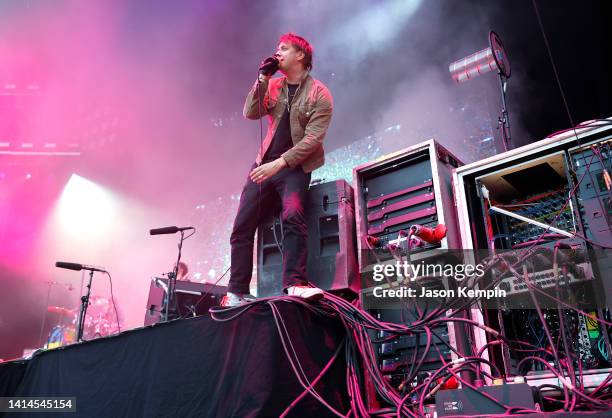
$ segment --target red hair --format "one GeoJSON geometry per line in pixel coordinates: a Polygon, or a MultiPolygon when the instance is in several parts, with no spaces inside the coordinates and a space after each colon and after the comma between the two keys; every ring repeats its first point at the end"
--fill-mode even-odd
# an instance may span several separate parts
{"type": "Polygon", "coordinates": [[[304,53],[303,64],[305,69],[309,71],[311,70],[313,66],[312,62],[313,58],[313,49],[309,42],[305,39],[291,32],[279,36],[279,43],[282,42],[289,44],[293,47],[298,51],[304,53]]]}

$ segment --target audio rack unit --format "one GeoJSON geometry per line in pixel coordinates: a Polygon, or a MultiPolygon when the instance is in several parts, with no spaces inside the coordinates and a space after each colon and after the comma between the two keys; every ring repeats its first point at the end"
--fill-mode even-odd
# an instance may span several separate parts
{"type": "Polygon", "coordinates": [[[394,259],[387,250],[390,244],[401,248],[401,243],[406,240],[406,233],[414,224],[432,229],[441,224],[446,226],[446,234],[434,243],[421,240],[414,244],[411,253],[416,254],[433,249],[460,249],[460,243],[452,194],[451,180],[452,170],[462,164],[456,157],[434,140],[431,139],[356,167],[353,171],[353,183],[356,201],[355,206],[357,229],[357,242],[360,273],[368,270],[377,262],[394,259]]]}
{"type": "MultiPolygon", "coordinates": [[[[444,263],[446,249],[461,249],[451,185],[452,171],[462,164],[453,154],[434,140],[430,139],[354,168],[353,175],[359,267],[362,282],[361,301],[362,307],[380,321],[402,324],[409,324],[415,321],[415,306],[406,298],[385,301],[372,297],[375,289],[388,289],[405,284],[405,279],[397,278],[373,287],[372,277],[374,266],[395,264],[398,259],[409,258],[411,262],[427,260],[428,263],[444,263]],[[414,232],[427,231],[419,239],[414,232]]],[[[433,370],[440,368],[444,363],[457,359],[456,354],[448,347],[461,347],[461,352],[467,344],[463,324],[449,322],[431,330],[435,335],[429,352],[418,372],[411,381],[406,381],[412,371],[415,355],[422,356],[426,345],[425,335],[391,336],[382,331],[371,334],[379,369],[384,377],[398,392],[418,384],[433,370]]],[[[440,289],[449,287],[440,277],[412,277],[415,288],[440,289]]],[[[368,396],[371,407],[379,405],[381,400],[368,390],[368,396]]]]}
{"type": "MultiPolygon", "coordinates": [[[[556,277],[552,266],[523,262],[523,273],[527,280],[521,280],[508,274],[491,277],[509,291],[505,304],[515,298],[530,296],[528,282],[550,292],[562,292],[571,296],[574,305],[593,316],[609,318],[608,308],[612,290],[608,280],[612,271],[609,250],[602,250],[600,246],[612,246],[610,223],[612,217],[610,169],[612,165],[610,150],[612,139],[612,127],[610,123],[593,121],[534,143],[458,168],[453,175],[454,188],[462,247],[473,257],[472,263],[478,263],[485,256],[502,252],[532,255],[536,249],[542,254],[562,253],[558,248],[567,248],[567,254],[580,256],[563,261],[565,270],[556,277]]],[[[585,385],[598,385],[612,369],[608,354],[610,350],[610,330],[586,316],[556,304],[554,310],[549,306],[542,311],[554,339],[561,338],[561,326],[569,335],[569,348],[584,369],[585,385]]],[[[499,330],[506,338],[525,341],[538,346],[546,343],[542,322],[532,304],[530,309],[478,307],[471,310],[472,318],[484,325],[499,330]]],[[[521,353],[496,345],[485,350],[484,357],[496,363],[507,376],[526,375],[527,382],[532,385],[551,384],[558,385],[559,381],[538,362],[520,362],[528,355],[541,356],[543,362],[553,361],[547,354],[521,353]]],[[[475,328],[473,338],[478,351],[490,341],[484,331],[475,328]]]]}

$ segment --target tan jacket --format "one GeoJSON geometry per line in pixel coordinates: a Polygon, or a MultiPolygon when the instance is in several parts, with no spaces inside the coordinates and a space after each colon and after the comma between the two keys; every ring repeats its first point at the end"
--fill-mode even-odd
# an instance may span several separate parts
{"type": "MultiPolygon", "coordinates": [[[[291,168],[301,165],[304,172],[308,173],[323,165],[324,159],[323,140],[330,123],[333,109],[333,100],[327,86],[307,74],[298,89],[292,103],[290,114],[290,125],[292,139],[294,146],[282,155],[291,168]]],[[[258,89],[257,83],[253,86],[246,99],[243,113],[246,118],[256,120],[265,115],[269,116],[269,126],[261,148],[258,153],[256,162],[260,163],[271,143],[279,123],[287,106],[287,80],[285,76],[263,81],[258,89]],[[260,89],[264,96],[260,109],[259,93],[260,89]]]]}

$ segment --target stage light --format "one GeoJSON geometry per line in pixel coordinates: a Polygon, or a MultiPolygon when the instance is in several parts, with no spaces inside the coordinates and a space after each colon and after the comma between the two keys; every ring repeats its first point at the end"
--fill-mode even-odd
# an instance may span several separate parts
{"type": "Polygon", "coordinates": [[[31,179],[32,177],[33,176],[29,173],[27,173],[25,177],[27,178],[25,179],[31,179]]]}
{"type": "Polygon", "coordinates": [[[510,78],[511,72],[509,60],[499,37],[494,31],[490,31],[489,36],[489,46],[481,51],[476,52],[456,61],[452,62],[449,66],[449,71],[452,77],[458,84],[467,81],[487,72],[496,71],[505,78],[510,78]]]}
{"type": "Polygon", "coordinates": [[[90,237],[103,234],[110,228],[115,214],[115,209],[116,203],[111,193],[93,182],[78,175],[73,174],[66,185],[59,200],[57,209],[60,225],[65,232],[79,236],[90,237]]]}
{"type": "Polygon", "coordinates": [[[459,84],[485,73],[496,71],[500,81],[502,109],[498,121],[498,126],[501,131],[504,151],[508,151],[510,147],[510,142],[511,138],[509,117],[506,104],[506,95],[507,81],[511,75],[511,68],[507,54],[498,35],[493,31],[489,31],[489,46],[486,48],[453,62],[449,66],[449,71],[453,79],[459,84]]]}

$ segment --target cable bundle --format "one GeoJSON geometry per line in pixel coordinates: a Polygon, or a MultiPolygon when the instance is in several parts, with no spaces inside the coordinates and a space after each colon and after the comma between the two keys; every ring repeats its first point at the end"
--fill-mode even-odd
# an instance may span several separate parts
{"type": "MultiPolygon", "coordinates": [[[[541,389],[554,389],[562,393],[562,400],[545,397],[553,406],[570,411],[578,409],[601,410],[609,408],[612,397],[612,373],[590,394],[586,393],[582,376],[582,364],[568,347],[568,338],[562,329],[563,341],[554,341],[535,297],[536,293],[555,300],[559,305],[583,315],[591,321],[607,325],[612,323],[571,306],[533,284],[527,275],[522,275],[518,270],[531,258],[546,252],[542,247],[495,255],[484,261],[486,271],[502,266],[528,285],[550,348],[542,348],[526,341],[510,340],[498,331],[475,321],[457,315],[481,301],[477,297],[469,301],[452,300],[429,312],[420,311],[415,320],[407,325],[381,321],[359,308],[357,301],[349,302],[326,291],[324,299],[315,304],[296,297],[267,298],[232,309],[211,308],[211,316],[218,321],[231,321],[256,306],[267,305],[271,309],[286,356],[304,391],[284,412],[283,417],[306,395],[312,395],[337,416],[365,417],[374,415],[383,417],[398,416],[420,417],[426,415],[425,407],[449,379],[456,379],[464,388],[469,388],[501,406],[508,414],[534,412],[504,404],[487,394],[476,390],[482,383],[481,376],[490,379],[505,377],[493,363],[482,357],[485,351],[492,346],[501,345],[518,352],[533,353],[522,358],[519,368],[526,362],[537,362],[557,377],[561,386],[547,385],[541,389]],[[302,368],[288,333],[286,324],[277,306],[280,303],[296,303],[318,315],[339,320],[346,330],[346,338],[317,377],[310,382],[302,368]],[[379,367],[371,335],[372,331],[384,331],[386,342],[402,336],[426,336],[425,348],[414,348],[412,361],[403,384],[397,389],[385,378],[379,367]],[[348,394],[350,399],[350,409],[346,414],[336,410],[317,393],[315,385],[338,357],[343,346],[345,352],[348,394]],[[483,330],[489,337],[489,342],[476,352],[472,347],[469,352],[460,352],[437,334],[435,328],[452,322],[483,330]],[[379,397],[390,406],[374,412],[370,410],[364,391],[366,381],[371,382],[379,397]],[[423,373],[421,368],[430,351],[438,356],[442,365],[437,371],[423,373]],[[438,348],[437,341],[446,346],[455,354],[455,360],[447,361],[438,348]],[[552,365],[537,353],[555,359],[552,365]],[[477,378],[473,381],[465,377],[466,373],[477,378]],[[563,343],[563,351],[556,349],[563,343]]],[[[499,283],[500,277],[483,286],[482,277],[470,281],[469,288],[492,287],[499,283]]],[[[557,250],[552,254],[556,268],[557,250]]]]}

